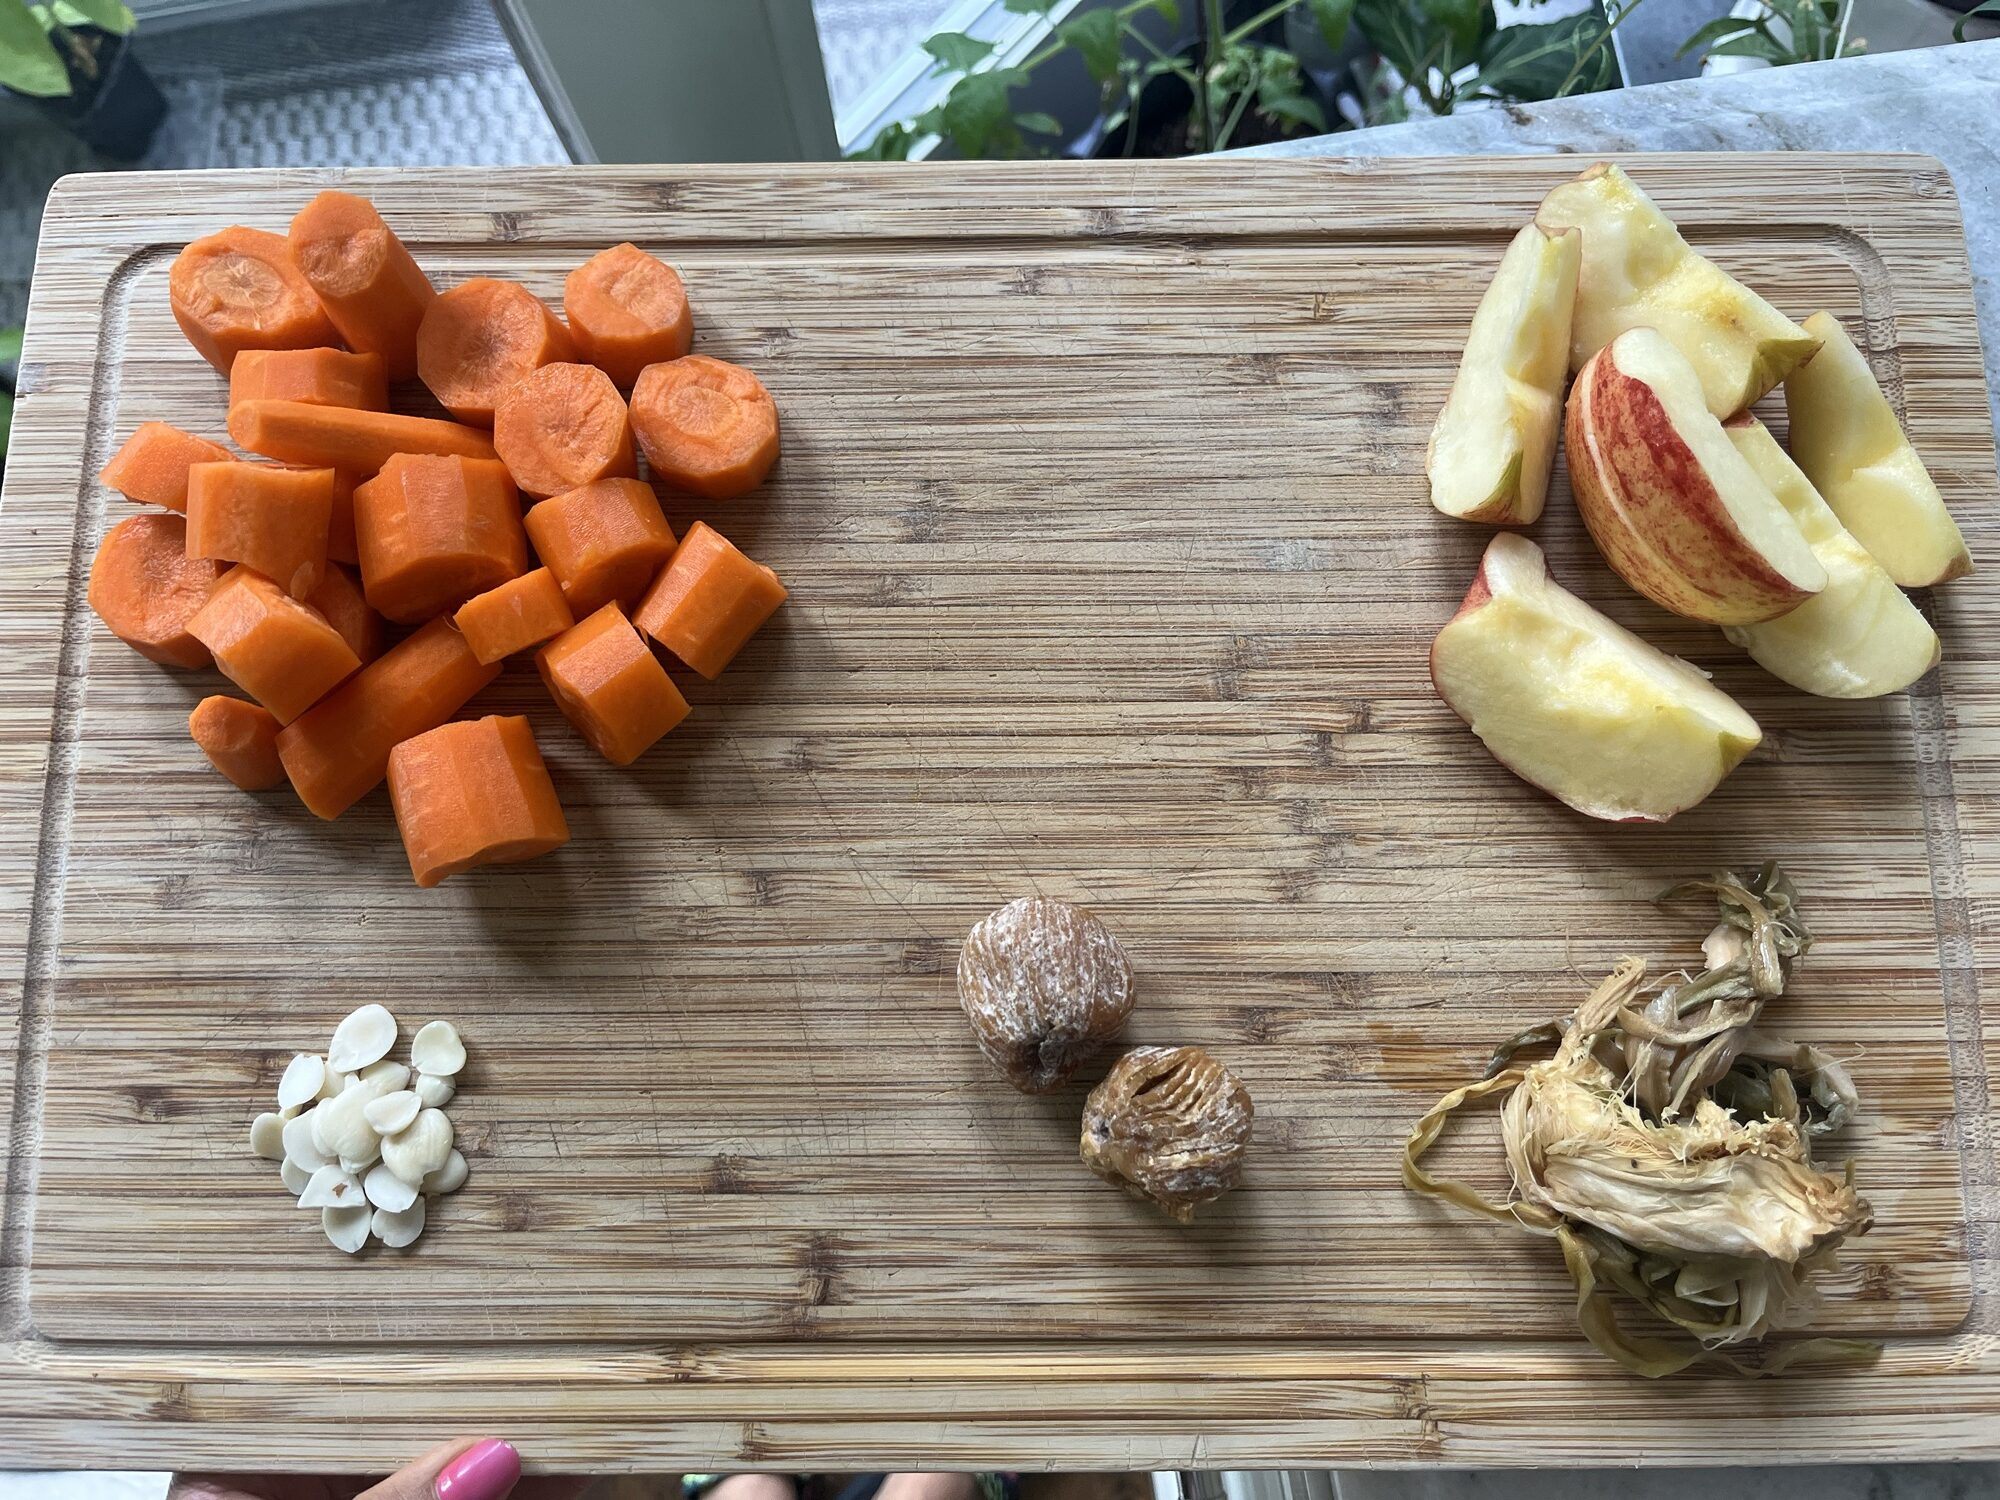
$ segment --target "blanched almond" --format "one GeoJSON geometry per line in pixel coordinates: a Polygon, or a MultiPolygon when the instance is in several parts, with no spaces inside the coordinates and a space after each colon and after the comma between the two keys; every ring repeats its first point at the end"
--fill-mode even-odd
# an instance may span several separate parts
{"type": "Polygon", "coordinates": [[[377,1164],[367,1174],[363,1182],[364,1191],[371,1204],[394,1213],[404,1211],[418,1197],[417,1189],[396,1176],[386,1164],[377,1164]]]}
{"type": "Polygon", "coordinates": [[[377,1097],[405,1088],[409,1083],[411,1071],[407,1065],[384,1058],[363,1068],[354,1076],[358,1085],[366,1085],[377,1097]]]}
{"type": "Polygon", "coordinates": [[[378,1208],[373,1213],[370,1227],[377,1238],[390,1248],[404,1248],[415,1242],[423,1230],[426,1216],[426,1206],[423,1198],[417,1198],[405,1209],[398,1212],[378,1208]]]}
{"type": "Polygon", "coordinates": [[[334,1164],[315,1171],[300,1196],[298,1206],[304,1208],[340,1207],[362,1202],[364,1197],[361,1182],[352,1174],[334,1164]]]}
{"type": "Polygon", "coordinates": [[[397,1028],[394,1016],[380,1004],[369,1004],[356,1009],[341,1021],[334,1032],[326,1060],[328,1066],[339,1071],[356,1071],[384,1057],[396,1042],[397,1028]]]}
{"type": "Polygon", "coordinates": [[[455,1095],[456,1087],[453,1079],[419,1072],[411,1086],[424,1108],[443,1108],[455,1095]]]}
{"type": "Polygon", "coordinates": [[[281,1109],[304,1105],[319,1097],[325,1080],[326,1068],[324,1059],[316,1055],[298,1054],[293,1057],[280,1080],[277,1091],[277,1102],[281,1109]]]}
{"type": "Polygon", "coordinates": [[[468,1166],[465,1158],[457,1149],[453,1149],[443,1166],[425,1175],[421,1184],[421,1192],[428,1196],[440,1196],[450,1194],[463,1185],[468,1175],[468,1166]]]}
{"type": "Polygon", "coordinates": [[[329,1240],[338,1248],[351,1255],[359,1252],[367,1244],[371,1223],[371,1211],[364,1202],[353,1206],[329,1207],[322,1210],[322,1227],[329,1240]]]}
{"type": "Polygon", "coordinates": [[[304,1192],[309,1183],[311,1174],[288,1156],[282,1164],[280,1171],[281,1180],[289,1193],[296,1197],[304,1192]]]}
{"type": "Polygon", "coordinates": [[[321,1105],[305,1111],[284,1124],[281,1134],[284,1157],[310,1172],[328,1164],[333,1158],[318,1142],[318,1115],[321,1105]]]}
{"type": "Polygon", "coordinates": [[[418,1094],[405,1088],[367,1101],[363,1111],[367,1123],[379,1134],[385,1136],[397,1134],[408,1127],[422,1108],[418,1094]]]}
{"type": "Polygon", "coordinates": [[[448,1117],[438,1110],[427,1109],[420,1112],[408,1128],[396,1135],[383,1139],[381,1147],[383,1160],[397,1176],[410,1183],[420,1183],[426,1174],[446,1164],[453,1146],[454,1132],[448,1117]]]}
{"type": "Polygon", "coordinates": [[[380,1135],[369,1123],[365,1114],[367,1106],[376,1100],[372,1090],[363,1085],[346,1091],[334,1099],[318,1106],[315,1112],[319,1119],[318,1140],[328,1155],[364,1164],[372,1162],[379,1156],[381,1147],[380,1135]]]}
{"type": "Polygon", "coordinates": [[[411,1062],[420,1072],[441,1077],[450,1077],[462,1070],[466,1059],[464,1046],[455,1027],[448,1021],[432,1021],[418,1031],[411,1044],[411,1062]]]}
{"type": "Polygon", "coordinates": [[[286,1155],[283,1139],[285,1121],[275,1112],[263,1112],[254,1118],[250,1131],[250,1142],[253,1152],[264,1159],[275,1161],[284,1161],[286,1155]]]}

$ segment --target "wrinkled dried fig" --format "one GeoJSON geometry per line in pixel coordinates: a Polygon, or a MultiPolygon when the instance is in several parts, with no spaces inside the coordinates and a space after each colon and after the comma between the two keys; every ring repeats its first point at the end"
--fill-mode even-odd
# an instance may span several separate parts
{"type": "Polygon", "coordinates": [[[1182,1222],[1191,1220],[1196,1206],[1216,1199],[1235,1186],[1251,1138],[1254,1109],[1246,1089],[1228,1069],[1200,1047],[1142,1047],[1125,1054],[1087,1100],[1080,1145],[1082,1160],[1104,1179],[1120,1184],[1182,1222]]]}
{"type": "Polygon", "coordinates": [[[958,970],[959,997],[983,1052],[1018,1090],[1036,1094],[1059,1086],[1099,1044],[1117,1032],[1133,1006],[1132,972],[1120,943],[1100,921],[1082,909],[1057,900],[1022,897],[974,924],[962,949],[958,970]]]}

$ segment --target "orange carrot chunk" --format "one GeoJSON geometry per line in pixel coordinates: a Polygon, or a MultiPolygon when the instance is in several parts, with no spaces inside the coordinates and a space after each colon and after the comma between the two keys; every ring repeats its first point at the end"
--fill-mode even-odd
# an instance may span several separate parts
{"type": "Polygon", "coordinates": [[[327,538],[335,478],[331,469],[296,469],[269,465],[229,462],[191,466],[186,545],[190,556],[244,564],[275,581],[295,598],[303,599],[317,587],[325,571],[327,538]]]}
{"type": "Polygon", "coordinates": [[[605,371],[620,388],[630,389],[645,366],[686,356],[692,341],[692,321],[683,281],[673,268],[628,242],[602,250],[567,275],[563,310],[581,357],[605,371]]]}
{"type": "Polygon", "coordinates": [[[330,563],[318,587],[304,601],[323,616],[339,633],[361,662],[365,664],[380,655],[384,644],[385,626],[381,616],[367,604],[361,587],[351,572],[330,563]]]}
{"type": "Polygon", "coordinates": [[[393,746],[442,724],[501,672],[499,664],[480,664],[449,620],[437,618],[356,673],[278,735],[279,755],[298,795],[310,811],[324,819],[336,818],[382,781],[393,746]]]}
{"type": "Polygon", "coordinates": [[[476,720],[452,722],[401,742],[390,752],[387,775],[392,803],[417,886],[428,888],[464,871],[485,865],[526,861],[563,846],[571,836],[526,717],[490,716],[476,720]]]}
{"type": "Polygon", "coordinates": [[[637,476],[636,455],[627,406],[608,374],[588,364],[552,363],[536,369],[518,381],[496,406],[493,445],[523,491],[538,497],[552,496],[604,478],[637,476]]]}
{"type": "Polygon", "coordinates": [[[177,257],[170,271],[169,286],[172,314],[191,344],[217,369],[227,375],[236,354],[245,349],[296,349],[334,345],[339,339],[312,287],[294,266],[284,237],[241,226],[232,226],[192,242],[177,257]]]}
{"type": "Polygon", "coordinates": [[[357,655],[332,625],[316,611],[285,593],[267,578],[243,565],[227,574],[189,623],[189,631],[213,652],[217,667],[285,724],[296,718],[360,666],[357,655]]]}
{"type": "Polygon", "coordinates": [[[281,726],[276,716],[262,706],[223,694],[204,698],[189,715],[189,733],[214,767],[240,789],[259,792],[281,784],[286,777],[276,749],[276,737],[281,726]]]}
{"type": "Polygon", "coordinates": [[[610,603],[542,648],[536,656],[537,667],[557,704],[587,741],[615,765],[628,765],[685,717],[690,708],[659,662],[616,603],[610,603]]]}
{"type": "Polygon", "coordinates": [[[423,317],[437,293],[412,256],[368,199],[329,189],[314,197],[291,222],[288,238],[292,260],[317,293],[339,335],[353,349],[382,356],[390,379],[405,380],[416,373],[416,338],[423,317]]]}
{"type": "Polygon", "coordinates": [[[772,569],[753,561],[705,523],[696,521],[633,615],[636,623],[664,647],[704,677],[713,680],[788,595],[772,569]]]}
{"type": "Polygon", "coordinates": [[[532,506],[523,521],[536,552],[555,576],[576,616],[587,616],[613,600],[630,609],[674,551],[676,540],[651,487],[634,479],[610,479],[581,487],[532,506]]]}
{"type": "Polygon", "coordinates": [[[550,570],[543,566],[470,599],[458,609],[453,619],[479,662],[490,663],[559,635],[576,623],[570,609],[550,570]]]}
{"type": "Polygon", "coordinates": [[[187,556],[185,520],[179,516],[149,513],[126,518],[107,533],[94,558],[88,591],[88,603],[114,635],[153,661],[192,670],[211,664],[210,650],[188,631],[189,620],[202,608],[225,569],[221,563],[187,556]]]}
{"type": "Polygon", "coordinates": [[[381,357],[373,353],[351,353],[340,349],[243,350],[229,371],[229,402],[231,406],[247,400],[292,400],[312,404],[378,411],[388,410],[387,382],[381,357]]]}
{"type": "Polygon", "coordinates": [[[378,475],[355,491],[355,519],[364,591],[369,603],[389,619],[410,624],[450,611],[468,599],[528,570],[528,554],[516,489],[504,466],[495,460],[397,454],[378,475]]]}
{"type": "Polygon", "coordinates": [[[516,382],[544,364],[575,360],[575,346],[561,321],[538,299],[518,284],[490,278],[474,278],[439,295],[425,312],[417,339],[418,375],[435,396],[461,422],[491,426],[499,402],[516,382]]]}
{"type": "Polygon", "coordinates": [[[329,560],[356,566],[359,560],[358,545],[354,528],[353,495],[358,482],[353,474],[334,469],[335,476],[332,505],[329,520],[327,548],[329,560]]]}
{"type": "Polygon", "coordinates": [[[637,379],[630,406],[631,422],[655,476],[671,487],[710,499],[726,499],[742,495],[762,482],[779,455],[778,415],[771,396],[756,376],[738,366],[704,356],[694,355],[646,368],[637,379]]]}
{"type": "Polygon", "coordinates": [[[438,454],[494,459],[496,455],[487,434],[446,420],[287,401],[246,401],[229,408],[228,427],[231,437],[244,449],[290,464],[330,467],[363,477],[375,474],[397,453],[438,454]]]}
{"type": "Polygon", "coordinates": [[[196,463],[232,462],[234,455],[225,447],[162,422],[151,421],[140,424],[98,475],[102,482],[131,500],[184,512],[187,506],[188,470],[196,463]]]}

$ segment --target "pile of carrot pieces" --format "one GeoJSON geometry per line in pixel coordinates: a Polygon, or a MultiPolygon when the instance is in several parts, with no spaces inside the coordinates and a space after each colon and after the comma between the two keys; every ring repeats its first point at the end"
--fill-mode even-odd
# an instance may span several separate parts
{"type": "Polygon", "coordinates": [[[335,819],[385,780],[417,885],[427,887],[475,866],[529,859],[568,842],[569,829],[527,719],[495,716],[451,722],[514,654],[530,652],[553,700],[585,739],[615,765],[630,765],[690,711],[653,647],[713,680],[787,596],[777,577],[700,520],[677,539],[639,463],[666,489],[718,501],[760,485],[779,454],[778,414],[767,390],[749,370],[691,352],[692,317],[679,273],[629,242],[602,251],[567,275],[561,318],[522,285],[481,276],[440,293],[369,200],[329,190],[305,205],[284,236],[235,225],[186,246],[171,268],[171,311],[191,343],[228,381],[228,436],[257,462],[159,421],[141,424],[100,473],[104,484],[150,509],[112,526],[94,559],[88,599],[110,631],[152,660],[181,669],[216,667],[248,697],[208,696],[191,713],[188,732],[220,773],[248,791],[289,783],[314,815],[335,819]],[[392,383],[418,378],[455,420],[391,412],[392,383]],[[390,625],[415,627],[389,645],[390,625]]]}

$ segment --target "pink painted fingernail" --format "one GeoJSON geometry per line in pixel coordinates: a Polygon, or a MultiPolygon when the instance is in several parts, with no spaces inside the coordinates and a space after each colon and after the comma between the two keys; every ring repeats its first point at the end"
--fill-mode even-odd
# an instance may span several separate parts
{"type": "Polygon", "coordinates": [[[447,1464],[434,1482],[435,1500],[503,1500],[521,1476],[519,1452],[510,1444],[493,1438],[480,1442],[447,1464]]]}

